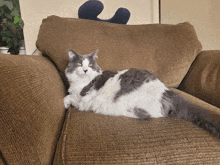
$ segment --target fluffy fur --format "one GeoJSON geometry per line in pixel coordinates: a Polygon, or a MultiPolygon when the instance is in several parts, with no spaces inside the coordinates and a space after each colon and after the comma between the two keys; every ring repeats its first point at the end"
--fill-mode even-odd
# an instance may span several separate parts
{"type": "Polygon", "coordinates": [[[218,137],[220,136],[220,123],[216,122],[207,111],[199,107],[196,107],[186,100],[182,98],[177,94],[170,90],[155,76],[148,71],[136,69],[129,69],[121,71],[102,71],[100,67],[97,64],[95,60],[97,56],[97,51],[88,55],[80,55],[72,50],[68,50],[69,57],[70,61],[65,71],[66,76],[69,82],[70,86],[68,90],[69,94],[64,99],[65,109],[72,105],[80,111],[92,111],[99,114],[117,116],[123,116],[140,119],[144,119],[174,116],[191,122],[207,130],[218,137]]]}

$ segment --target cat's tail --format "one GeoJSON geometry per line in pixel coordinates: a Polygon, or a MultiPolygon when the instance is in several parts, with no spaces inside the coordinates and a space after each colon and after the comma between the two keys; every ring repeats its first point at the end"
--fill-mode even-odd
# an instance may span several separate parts
{"type": "Polygon", "coordinates": [[[213,111],[213,113],[204,108],[201,107],[191,103],[187,100],[183,98],[176,93],[170,90],[169,90],[165,92],[162,103],[164,109],[168,116],[174,116],[180,119],[183,119],[187,121],[191,122],[199,127],[200,127],[206,130],[210,133],[220,138],[220,120],[219,115],[215,115],[213,111]],[[168,100],[171,104],[167,104],[168,100]]]}

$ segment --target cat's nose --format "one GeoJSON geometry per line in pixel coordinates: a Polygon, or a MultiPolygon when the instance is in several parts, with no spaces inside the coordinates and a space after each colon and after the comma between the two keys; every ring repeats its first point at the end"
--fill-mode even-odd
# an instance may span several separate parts
{"type": "Polygon", "coordinates": [[[88,70],[82,70],[86,73],[88,70]]]}

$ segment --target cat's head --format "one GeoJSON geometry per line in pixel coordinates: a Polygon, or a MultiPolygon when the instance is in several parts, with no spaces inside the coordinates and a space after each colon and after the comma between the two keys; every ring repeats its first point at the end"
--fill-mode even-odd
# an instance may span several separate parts
{"type": "Polygon", "coordinates": [[[70,49],[68,51],[69,59],[69,63],[65,71],[66,75],[69,75],[74,74],[80,77],[86,77],[93,78],[102,72],[100,67],[97,64],[95,60],[97,58],[97,54],[98,50],[90,54],[86,55],[80,55],[78,54],[74,51],[70,49]]]}

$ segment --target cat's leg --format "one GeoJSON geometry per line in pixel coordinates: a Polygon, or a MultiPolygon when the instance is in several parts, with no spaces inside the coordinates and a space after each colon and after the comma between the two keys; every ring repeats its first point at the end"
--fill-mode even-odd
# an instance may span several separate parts
{"type": "Polygon", "coordinates": [[[63,98],[65,108],[66,108],[67,110],[70,105],[74,106],[74,108],[78,109],[79,108],[78,105],[77,99],[72,95],[68,95],[64,97],[64,100],[63,98]]]}

